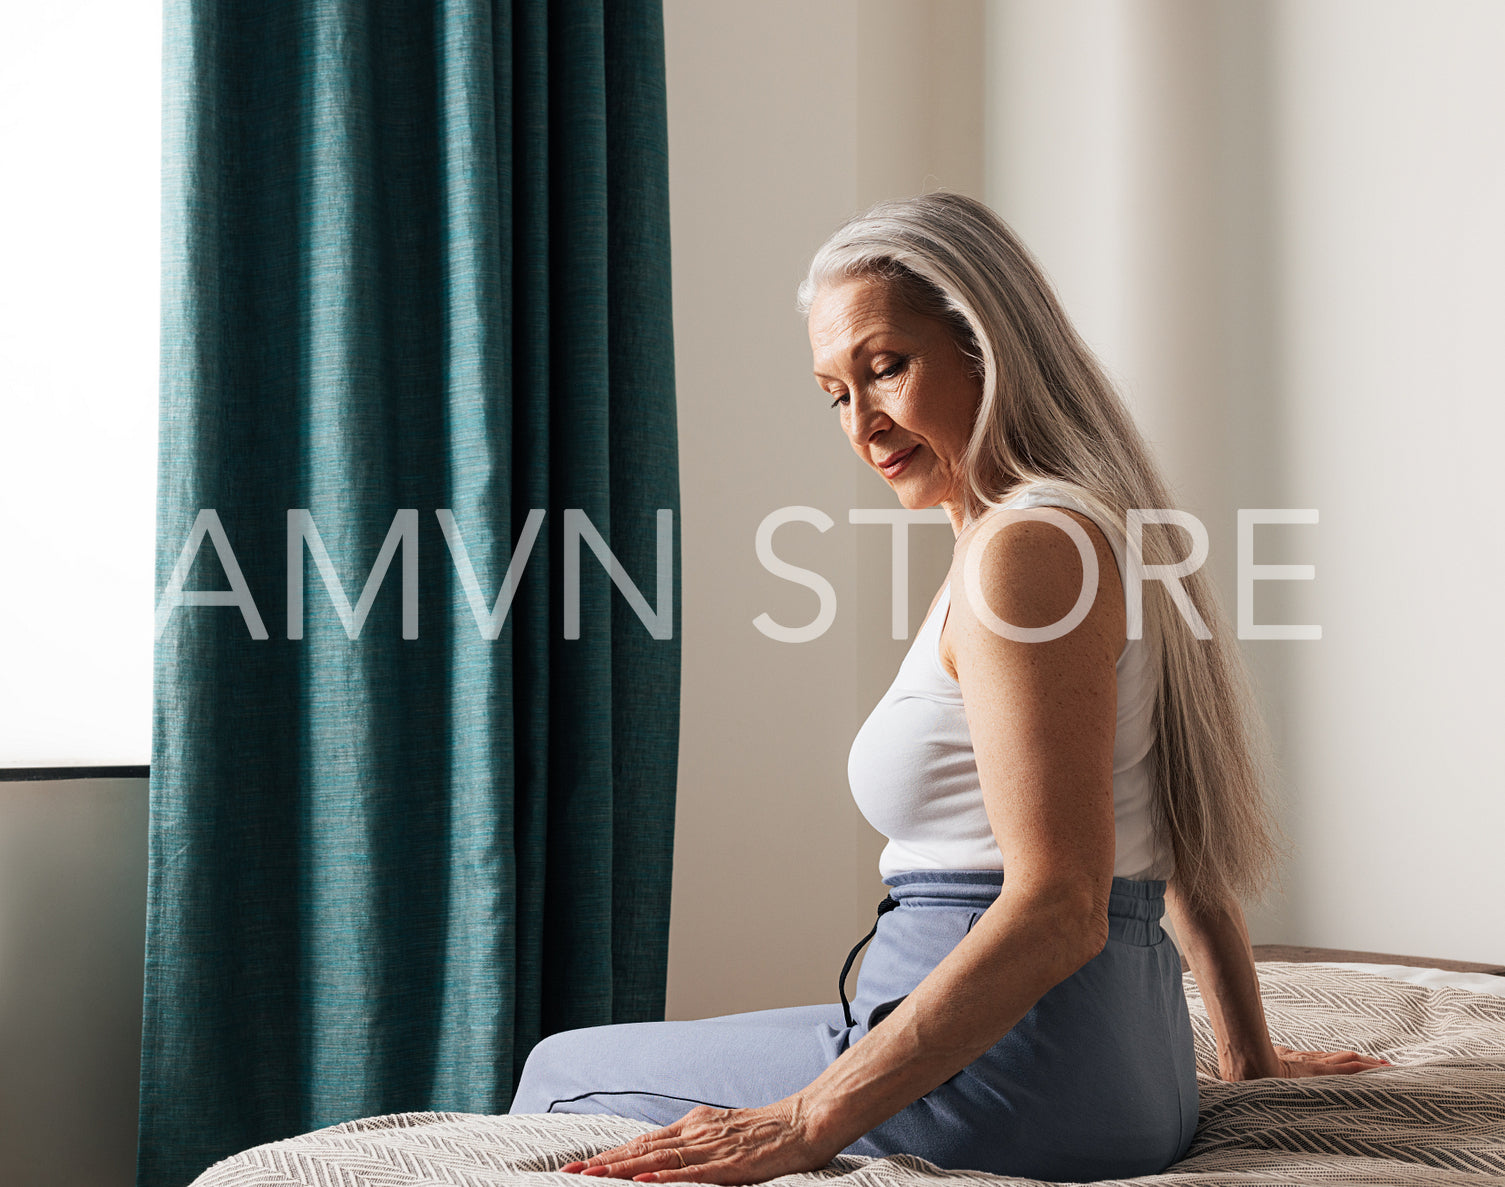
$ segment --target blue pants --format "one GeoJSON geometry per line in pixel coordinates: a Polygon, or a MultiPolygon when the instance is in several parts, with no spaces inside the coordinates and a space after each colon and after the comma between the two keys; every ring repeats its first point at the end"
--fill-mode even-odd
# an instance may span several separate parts
{"type": "MultiPolygon", "coordinates": [[[[905,1152],[946,1167],[1049,1180],[1087,1181],[1158,1173],[1185,1155],[1197,1125],[1198,1101],[1191,1029],[1182,987],[1179,952],[1161,926],[1164,882],[1113,878],[1109,907],[1110,937],[1102,953],[1048,992],[995,1046],[950,1079],[852,1143],[843,1153],[877,1156],[905,1152]]],[[[530,1054],[513,1102],[512,1113],[606,1113],[667,1126],[698,1105],[760,1107],[802,1089],[900,1002],[959,941],[998,893],[1003,875],[988,871],[916,871],[887,879],[898,908],[883,914],[860,972],[849,1027],[840,1005],[794,1007],[692,1021],[629,1024],[579,1029],[547,1037],[530,1054]]]]}

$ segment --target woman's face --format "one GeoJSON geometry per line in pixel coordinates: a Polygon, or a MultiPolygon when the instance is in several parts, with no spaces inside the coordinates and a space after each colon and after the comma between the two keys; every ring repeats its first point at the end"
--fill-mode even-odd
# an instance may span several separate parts
{"type": "Polygon", "coordinates": [[[946,507],[958,532],[962,522],[962,459],[981,398],[982,387],[947,327],[938,320],[911,312],[896,300],[889,285],[870,278],[855,278],[820,288],[811,306],[808,322],[816,379],[839,411],[841,425],[856,453],[891,485],[904,508],[946,507]]]}

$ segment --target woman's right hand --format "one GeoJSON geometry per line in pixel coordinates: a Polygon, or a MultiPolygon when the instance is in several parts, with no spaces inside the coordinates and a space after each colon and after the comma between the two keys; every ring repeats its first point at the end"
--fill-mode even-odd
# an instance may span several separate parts
{"type": "Polygon", "coordinates": [[[822,1168],[843,1148],[843,1141],[818,1141],[812,1136],[803,1093],[758,1108],[728,1109],[702,1105],[667,1127],[641,1135],[620,1146],[559,1168],[566,1173],[658,1183],[700,1183],[744,1185],[822,1168]]]}

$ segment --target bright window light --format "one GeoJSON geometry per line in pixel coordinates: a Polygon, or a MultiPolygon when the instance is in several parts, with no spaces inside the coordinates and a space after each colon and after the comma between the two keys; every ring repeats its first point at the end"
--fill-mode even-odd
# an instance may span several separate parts
{"type": "Polygon", "coordinates": [[[159,207],[161,14],[158,0],[49,1],[0,7],[0,355],[0,767],[143,765],[150,757],[159,300],[159,207]]]}

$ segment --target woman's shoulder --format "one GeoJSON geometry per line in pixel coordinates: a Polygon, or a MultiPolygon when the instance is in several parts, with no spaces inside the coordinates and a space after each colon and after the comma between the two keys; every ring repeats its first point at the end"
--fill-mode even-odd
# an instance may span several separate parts
{"type": "Polygon", "coordinates": [[[1121,617],[1125,601],[1113,546],[1094,516],[1088,514],[1078,501],[1060,493],[1030,492],[1033,497],[990,508],[959,533],[950,578],[954,602],[966,602],[961,619],[985,625],[997,620],[1028,630],[1049,626],[1072,616],[1087,584],[1088,568],[1096,568],[1097,595],[1088,603],[1087,619],[1121,617]],[[1038,514],[1042,507],[1055,514],[1038,514]]]}
{"type": "Polygon", "coordinates": [[[1085,543],[1070,525],[1077,525],[1103,561],[1114,561],[1115,543],[1104,529],[1101,514],[1067,489],[1035,483],[978,515],[957,535],[954,562],[959,564],[975,553],[986,571],[1005,581],[1010,571],[1021,576],[1029,571],[1029,562],[1064,563],[1069,557],[1079,557],[1085,543]],[[1012,558],[1014,567],[1004,563],[1012,558]]]}

